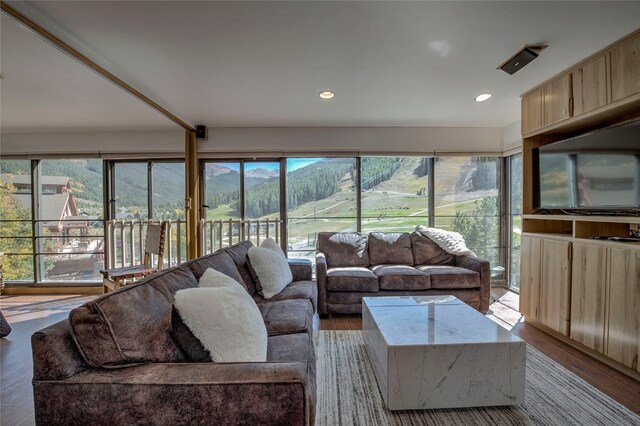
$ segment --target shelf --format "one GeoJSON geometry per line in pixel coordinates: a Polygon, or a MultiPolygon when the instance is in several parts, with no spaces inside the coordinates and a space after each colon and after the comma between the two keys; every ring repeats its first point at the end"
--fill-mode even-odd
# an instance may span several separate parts
{"type": "Polygon", "coordinates": [[[598,222],[621,223],[627,223],[640,224],[640,216],[607,216],[585,215],[557,215],[535,214],[526,214],[521,216],[523,219],[540,220],[576,221],[589,222],[598,222]]]}

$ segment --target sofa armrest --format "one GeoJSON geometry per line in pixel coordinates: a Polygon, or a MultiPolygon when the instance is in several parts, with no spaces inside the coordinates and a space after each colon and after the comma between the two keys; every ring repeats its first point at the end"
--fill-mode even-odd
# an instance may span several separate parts
{"type": "Polygon", "coordinates": [[[481,296],[480,305],[480,312],[485,313],[488,311],[490,302],[490,264],[488,261],[471,256],[461,255],[456,255],[456,266],[477,272],[480,276],[480,292],[481,296]]]}
{"type": "Polygon", "coordinates": [[[326,257],[323,252],[317,251],[316,256],[316,276],[318,291],[318,313],[321,315],[328,315],[327,304],[327,290],[326,286],[327,266],[326,257]]]}
{"type": "Polygon", "coordinates": [[[308,281],[312,280],[312,264],[310,260],[306,259],[289,259],[288,261],[293,277],[293,281],[308,281]]]}
{"type": "Polygon", "coordinates": [[[91,424],[97,419],[106,424],[138,424],[143,418],[145,424],[283,424],[306,425],[310,423],[310,408],[314,405],[310,398],[305,366],[300,363],[156,363],[115,370],[105,370],[91,369],[64,380],[50,381],[33,381],[36,424],[91,424]]]}

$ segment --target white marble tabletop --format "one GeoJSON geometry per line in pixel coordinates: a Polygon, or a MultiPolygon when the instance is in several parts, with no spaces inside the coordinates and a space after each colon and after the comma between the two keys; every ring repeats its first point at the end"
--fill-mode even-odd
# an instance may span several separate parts
{"type": "Polygon", "coordinates": [[[424,296],[422,297],[385,297],[363,298],[363,302],[368,308],[388,346],[446,345],[521,342],[520,338],[495,323],[474,309],[452,296],[424,296]]]}

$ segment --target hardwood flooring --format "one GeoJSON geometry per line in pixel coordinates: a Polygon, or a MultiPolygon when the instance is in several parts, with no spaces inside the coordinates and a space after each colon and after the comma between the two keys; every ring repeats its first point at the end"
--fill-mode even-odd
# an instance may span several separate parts
{"type": "MultiPolygon", "coordinates": [[[[4,426],[30,425],[34,424],[33,401],[31,382],[32,374],[32,362],[30,340],[31,333],[66,318],[70,310],[96,296],[66,295],[56,296],[0,296],[0,308],[14,330],[7,338],[0,339],[0,424],[4,426]]],[[[493,289],[493,296],[496,300],[491,304],[489,316],[504,327],[511,330],[533,346],[601,391],[640,415],[640,383],[610,367],[584,354],[564,343],[523,322],[521,315],[517,312],[518,298],[516,294],[502,289],[493,289]]],[[[320,328],[326,330],[361,330],[362,321],[360,315],[337,315],[320,321],[320,328]]]]}
{"type": "Polygon", "coordinates": [[[0,309],[12,328],[10,335],[5,338],[0,339],[0,425],[5,426],[30,425],[35,423],[34,417],[32,388],[31,383],[33,369],[30,339],[33,333],[68,317],[69,311],[96,296],[64,295],[39,296],[0,296],[0,309]]]}

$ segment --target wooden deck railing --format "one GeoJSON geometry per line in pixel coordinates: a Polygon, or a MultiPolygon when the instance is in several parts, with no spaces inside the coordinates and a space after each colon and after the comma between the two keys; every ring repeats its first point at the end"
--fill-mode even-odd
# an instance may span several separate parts
{"type": "MultiPolygon", "coordinates": [[[[259,220],[201,220],[199,227],[202,254],[207,254],[244,240],[250,240],[257,246],[266,238],[273,237],[279,244],[282,222],[279,218],[269,219],[259,220]]],[[[147,225],[151,221],[135,220],[112,220],[106,222],[105,234],[107,255],[105,265],[106,269],[140,264],[144,253],[144,243],[147,225]]],[[[163,268],[175,266],[187,260],[186,245],[186,221],[168,221],[166,235],[163,268]]],[[[153,265],[157,260],[153,259],[153,265]]]]}

